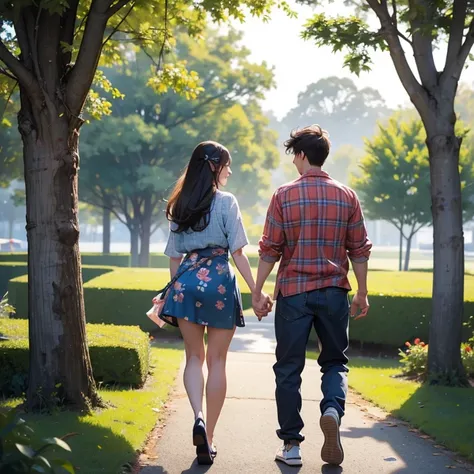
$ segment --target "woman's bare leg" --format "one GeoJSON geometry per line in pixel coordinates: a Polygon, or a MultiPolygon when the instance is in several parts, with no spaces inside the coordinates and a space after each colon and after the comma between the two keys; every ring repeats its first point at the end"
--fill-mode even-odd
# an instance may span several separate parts
{"type": "Polygon", "coordinates": [[[195,418],[203,418],[202,408],[203,402],[204,379],[202,370],[205,357],[204,342],[203,338],[204,332],[204,326],[189,322],[183,319],[179,318],[178,323],[184,340],[186,356],[186,365],[184,373],[184,383],[189,400],[193,410],[195,418]]]}
{"type": "Polygon", "coordinates": [[[229,347],[236,328],[231,330],[214,328],[208,327],[208,344],[206,357],[208,369],[208,378],[206,388],[207,421],[206,423],[208,439],[209,443],[212,444],[215,429],[226,395],[227,382],[226,381],[226,360],[229,347]]]}

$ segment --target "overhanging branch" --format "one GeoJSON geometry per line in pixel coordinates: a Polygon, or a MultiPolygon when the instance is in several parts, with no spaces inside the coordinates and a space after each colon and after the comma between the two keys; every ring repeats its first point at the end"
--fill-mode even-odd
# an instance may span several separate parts
{"type": "Polygon", "coordinates": [[[429,100],[428,94],[415,77],[410,67],[406,58],[405,53],[401,45],[397,30],[391,19],[387,6],[382,4],[377,0],[366,0],[379,19],[381,26],[381,33],[387,43],[397,73],[405,89],[418,110],[423,119],[430,117],[429,100]]]}
{"type": "Polygon", "coordinates": [[[39,86],[33,74],[16,58],[15,58],[2,41],[0,41],[0,61],[2,61],[14,75],[14,79],[18,81],[22,87],[26,89],[31,96],[38,95],[38,97],[41,93],[39,86]]]}
{"type": "Polygon", "coordinates": [[[447,64],[441,76],[440,83],[443,87],[446,87],[452,91],[456,90],[464,65],[474,44],[474,17],[470,24],[464,41],[456,57],[448,64],[447,64]]]}

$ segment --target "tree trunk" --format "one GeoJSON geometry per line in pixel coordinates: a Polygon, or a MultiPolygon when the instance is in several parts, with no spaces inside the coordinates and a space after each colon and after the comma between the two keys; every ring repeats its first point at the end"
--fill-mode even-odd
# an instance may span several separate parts
{"type": "Polygon", "coordinates": [[[103,254],[110,254],[111,220],[111,212],[107,209],[103,209],[103,233],[102,237],[103,243],[103,254]]]}
{"type": "Polygon", "coordinates": [[[48,107],[38,103],[30,104],[25,91],[21,90],[22,107],[18,117],[24,148],[24,172],[26,189],[28,254],[29,356],[29,382],[27,396],[28,410],[44,409],[59,404],[66,404],[79,409],[86,409],[100,404],[93,377],[85,330],[85,317],[79,248],[78,201],[78,129],[80,125],[69,128],[67,114],[58,113],[54,106],[48,107]]]}
{"type": "Polygon", "coordinates": [[[410,254],[411,250],[412,238],[413,240],[414,233],[410,233],[408,238],[405,240],[407,241],[406,245],[405,254],[404,271],[409,271],[410,254]]]}
{"type": "Polygon", "coordinates": [[[403,224],[401,224],[399,238],[399,271],[402,271],[403,253],[403,224]]]}
{"type": "Polygon", "coordinates": [[[144,209],[140,229],[140,246],[139,267],[149,267],[150,257],[151,224],[151,217],[152,213],[151,204],[151,199],[146,197],[144,204],[144,209]]]}
{"type": "Polygon", "coordinates": [[[460,354],[463,313],[464,276],[464,248],[460,176],[458,167],[459,159],[460,140],[454,134],[454,121],[438,117],[438,130],[428,130],[427,146],[429,150],[434,241],[433,245],[434,259],[434,275],[432,299],[432,312],[428,364],[430,379],[433,383],[464,385],[466,381],[460,354]]]}
{"type": "Polygon", "coordinates": [[[13,233],[15,221],[13,217],[10,217],[8,220],[8,237],[9,239],[13,239],[13,233]]]}
{"type": "Polygon", "coordinates": [[[131,251],[130,249],[131,257],[131,265],[132,267],[136,267],[138,266],[139,258],[139,226],[134,223],[129,227],[131,239],[131,251]]]}

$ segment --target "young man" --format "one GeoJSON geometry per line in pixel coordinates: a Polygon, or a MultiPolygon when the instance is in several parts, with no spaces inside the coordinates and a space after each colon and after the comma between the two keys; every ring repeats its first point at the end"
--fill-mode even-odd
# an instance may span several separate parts
{"type": "Polygon", "coordinates": [[[300,388],[308,338],[313,324],[322,347],[318,360],[322,374],[321,426],[325,439],[321,454],[323,462],[336,465],[341,464],[344,456],[339,433],[340,420],[344,414],[347,385],[347,362],[349,307],[348,292],[351,288],[347,277],[350,258],[358,286],[349,312],[358,319],[367,315],[369,305],[367,297],[367,263],[372,245],[368,238],[359,201],[354,191],[333,179],[321,169],[329,153],[330,145],[328,133],[315,125],[291,133],[291,138],[285,142],[286,151],[294,155],[293,163],[301,176],[294,181],[282,186],[274,193],[268,211],[263,235],[260,241],[260,258],[253,304],[255,311],[263,311],[267,302],[260,299],[261,290],[275,263],[281,258],[274,295],[277,300],[275,316],[275,329],[277,344],[274,370],[276,378],[276,401],[280,428],[276,433],[283,443],[275,458],[289,465],[302,466],[300,443],[305,439],[301,431],[304,425],[300,414],[302,403],[300,388]]]}

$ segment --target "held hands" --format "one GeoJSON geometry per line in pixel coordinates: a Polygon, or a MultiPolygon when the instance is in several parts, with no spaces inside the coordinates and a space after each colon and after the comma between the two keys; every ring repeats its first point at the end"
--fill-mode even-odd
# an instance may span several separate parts
{"type": "Polygon", "coordinates": [[[273,305],[273,301],[270,296],[262,292],[257,293],[253,291],[252,296],[252,304],[254,312],[258,318],[259,321],[261,321],[263,317],[267,316],[269,312],[271,312],[273,305]]]}
{"type": "Polygon", "coordinates": [[[350,312],[351,317],[354,317],[354,321],[359,319],[367,316],[368,312],[370,306],[368,301],[367,292],[357,291],[354,296],[351,303],[350,312]]]}

